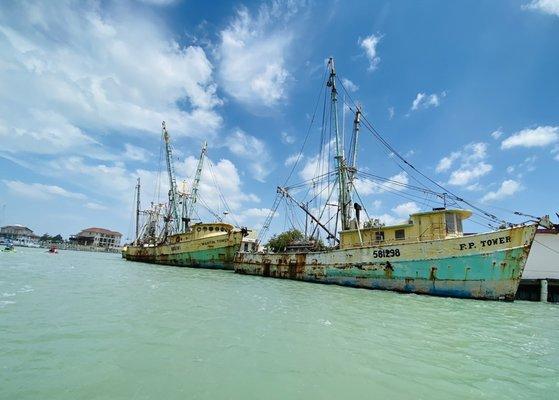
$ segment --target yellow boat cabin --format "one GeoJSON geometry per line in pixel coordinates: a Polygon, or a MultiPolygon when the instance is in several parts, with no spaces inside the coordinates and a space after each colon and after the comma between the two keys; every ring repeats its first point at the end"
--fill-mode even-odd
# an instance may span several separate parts
{"type": "Polygon", "coordinates": [[[169,242],[173,244],[175,243],[179,243],[197,239],[207,238],[231,233],[234,229],[233,225],[226,223],[216,222],[218,223],[199,223],[192,225],[191,230],[187,232],[183,233],[176,234],[169,237],[169,242]]]}
{"type": "Polygon", "coordinates": [[[463,235],[462,221],[472,215],[471,211],[458,209],[445,209],[441,208],[426,212],[411,214],[409,220],[405,223],[397,225],[385,226],[377,220],[373,220],[370,224],[363,228],[357,229],[357,224],[353,221],[354,229],[347,230],[340,232],[340,247],[345,248],[360,247],[364,245],[388,245],[398,243],[425,241],[464,236],[463,235]]]}

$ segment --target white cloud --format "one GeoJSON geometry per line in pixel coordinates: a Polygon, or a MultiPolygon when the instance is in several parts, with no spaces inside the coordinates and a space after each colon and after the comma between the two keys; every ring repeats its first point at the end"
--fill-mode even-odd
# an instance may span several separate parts
{"type": "Polygon", "coordinates": [[[529,4],[523,5],[522,8],[525,9],[536,10],[548,14],[559,16],[559,0],[532,0],[529,4]]]}
{"type": "Polygon", "coordinates": [[[374,193],[379,193],[379,186],[376,182],[366,178],[357,177],[353,182],[356,192],[361,196],[366,196],[370,195],[374,193]]]}
{"type": "Polygon", "coordinates": [[[54,7],[48,2],[31,2],[22,3],[15,2],[3,8],[0,14],[0,88],[0,101],[2,105],[0,138],[5,151],[50,154],[69,154],[105,158],[107,151],[100,145],[105,133],[146,131],[158,135],[161,121],[165,119],[176,135],[213,137],[223,121],[215,109],[222,102],[216,94],[216,86],[212,76],[212,66],[201,46],[180,46],[162,24],[157,23],[144,12],[136,12],[134,7],[125,5],[102,10],[98,3],[61,1],[54,7]]]}
{"type": "Polygon", "coordinates": [[[283,131],[282,133],[281,131],[281,139],[282,143],[287,144],[291,144],[295,143],[295,137],[291,135],[290,136],[287,132],[283,131]]]}
{"type": "Polygon", "coordinates": [[[107,207],[101,204],[93,202],[87,202],[85,205],[85,207],[91,210],[99,211],[103,211],[108,209],[107,207]]]}
{"type": "Polygon", "coordinates": [[[492,165],[486,163],[482,161],[476,164],[461,168],[452,172],[449,180],[449,184],[458,186],[462,186],[470,184],[474,180],[483,176],[490,172],[493,168],[492,165]]]}
{"type": "Polygon", "coordinates": [[[363,39],[359,39],[358,43],[365,53],[366,56],[369,61],[369,65],[368,69],[373,72],[377,67],[381,60],[378,54],[377,47],[382,37],[382,35],[371,34],[363,39]]]}
{"type": "Polygon", "coordinates": [[[384,213],[385,214],[377,215],[371,215],[371,220],[373,220],[377,219],[382,223],[386,225],[396,225],[404,223],[406,220],[406,218],[398,217],[394,217],[394,216],[390,214],[384,213]]]}
{"type": "Polygon", "coordinates": [[[247,160],[253,178],[263,183],[272,170],[271,162],[271,158],[265,143],[261,140],[253,136],[247,134],[240,129],[237,129],[227,137],[225,143],[231,152],[236,155],[247,160]]]}
{"type": "Polygon", "coordinates": [[[395,111],[394,107],[390,107],[388,108],[389,120],[392,120],[393,119],[395,115],[395,111]]]}
{"type": "Polygon", "coordinates": [[[514,180],[504,180],[501,185],[497,191],[491,191],[486,194],[481,200],[483,202],[488,202],[502,199],[506,197],[510,197],[522,189],[520,183],[514,180]]]}
{"type": "Polygon", "coordinates": [[[61,197],[82,200],[87,198],[84,194],[72,192],[55,185],[48,185],[37,183],[26,183],[16,180],[3,180],[4,183],[12,193],[28,198],[39,199],[50,199],[56,197],[61,197]]]}
{"type": "MultiPolygon", "coordinates": [[[[43,167],[45,172],[49,175],[71,182],[84,188],[98,196],[105,196],[119,201],[123,204],[128,204],[132,196],[136,178],[140,175],[142,182],[142,191],[144,199],[152,196],[155,191],[157,176],[157,172],[153,171],[138,170],[133,172],[127,171],[124,164],[120,162],[93,163],[87,162],[81,157],[71,156],[73,157],[62,157],[50,161],[43,167]]],[[[163,179],[161,189],[165,195],[168,189],[166,180],[163,179]]]]}
{"type": "Polygon", "coordinates": [[[440,105],[441,99],[446,96],[446,92],[444,91],[439,94],[427,94],[421,92],[417,94],[415,99],[413,100],[411,110],[414,111],[421,109],[426,109],[432,107],[437,107],[440,105]]]}
{"type": "Polygon", "coordinates": [[[266,208],[250,208],[246,210],[245,209],[244,214],[245,216],[254,217],[266,217],[270,214],[271,210],[272,209],[266,208]]]}
{"type": "MultiPolygon", "coordinates": [[[[235,217],[235,221],[241,225],[250,227],[248,229],[258,230],[262,228],[264,222],[271,212],[271,209],[267,208],[247,208],[249,209],[239,211],[235,217]]],[[[272,218],[275,218],[280,214],[276,211],[272,218]]]]}
{"type": "Polygon", "coordinates": [[[321,157],[319,153],[311,157],[306,157],[306,161],[304,166],[299,172],[299,177],[305,181],[313,179],[317,176],[323,175],[329,171],[330,162],[331,163],[335,162],[329,159],[330,152],[335,150],[335,140],[330,140],[329,142],[325,143],[321,152],[321,157]]]}
{"type": "Polygon", "coordinates": [[[420,211],[420,208],[415,202],[411,201],[412,202],[408,202],[400,204],[393,208],[392,210],[397,216],[407,218],[411,214],[412,214],[416,213],[420,211]]]}
{"type": "MultiPolygon", "coordinates": [[[[52,160],[47,166],[51,175],[61,178],[88,189],[97,196],[107,197],[109,202],[118,202],[113,208],[122,208],[124,217],[129,215],[136,178],[141,177],[141,197],[143,207],[147,207],[150,201],[160,202],[167,201],[168,183],[165,170],[161,172],[138,169],[134,171],[128,171],[122,162],[109,162],[101,164],[86,162],[83,158],[75,157],[52,160]]],[[[215,218],[207,212],[203,206],[205,204],[220,215],[225,209],[220,196],[220,190],[234,215],[240,215],[247,205],[260,202],[258,196],[249,192],[244,186],[237,168],[230,160],[222,159],[215,163],[207,157],[203,170],[199,188],[200,202],[197,207],[199,215],[208,220],[215,218]]],[[[198,161],[198,156],[189,156],[184,161],[175,163],[176,179],[180,190],[188,192],[192,184],[192,180],[198,161]],[[182,185],[185,180],[187,185],[182,185]]],[[[85,206],[90,209],[99,209],[97,201],[85,206]]]]}
{"type": "MultiPolygon", "coordinates": [[[[370,220],[378,219],[382,223],[386,225],[396,225],[405,223],[408,221],[410,214],[416,213],[420,211],[420,207],[414,202],[413,201],[409,202],[403,203],[392,208],[392,212],[396,215],[386,213],[379,215],[372,215],[370,220]]],[[[377,205],[374,201],[373,206],[377,210],[380,206],[380,201],[377,205]]]]}
{"type": "Polygon", "coordinates": [[[559,127],[545,126],[540,126],[532,129],[528,128],[517,132],[504,140],[501,144],[501,149],[508,149],[516,147],[544,147],[559,141],[559,127]]]}
{"type": "Polygon", "coordinates": [[[346,78],[343,78],[342,81],[343,84],[346,89],[350,92],[356,92],[359,88],[359,86],[354,83],[350,80],[346,78]]]}
{"type": "Polygon", "coordinates": [[[239,9],[235,17],[227,27],[220,32],[220,42],[216,50],[216,54],[219,59],[219,76],[224,88],[228,94],[240,102],[255,107],[261,106],[272,107],[287,98],[287,86],[292,76],[285,65],[297,30],[293,24],[294,17],[299,10],[296,2],[276,3],[270,6],[263,4],[255,15],[251,14],[247,8],[243,7],[239,9]]]}
{"type": "Polygon", "coordinates": [[[443,157],[438,163],[435,170],[440,173],[448,171],[455,163],[459,163],[458,167],[450,173],[449,184],[457,186],[466,186],[468,190],[478,190],[479,186],[476,180],[490,172],[494,168],[486,162],[487,156],[487,144],[482,142],[478,142],[468,144],[461,149],[451,153],[447,156],[443,157]]]}
{"type": "Polygon", "coordinates": [[[455,160],[456,160],[460,157],[461,153],[459,152],[454,152],[447,156],[443,157],[439,162],[436,167],[436,172],[439,172],[438,173],[447,171],[451,167],[455,160]]]}
{"type": "Polygon", "coordinates": [[[502,130],[499,128],[491,133],[491,136],[496,140],[498,140],[503,134],[502,130]]]}
{"type": "MultiPolygon", "coordinates": [[[[233,218],[239,217],[248,203],[258,203],[260,200],[257,196],[248,192],[244,187],[239,173],[236,167],[230,160],[222,159],[215,163],[208,159],[203,170],[200,182],[199,191],[199,195],[203,202],[215,212],[227,211],[220,197],[221,192],[233,214],[233,218]]],[[[185,161],[177,166],[178,180],[186,179],[186,191],[189,192],[192,184],[192,177],[194,173],[198,162],[198,158],[193,156],[188,156],[185,161]]],[[[200,205],[198,208],[203,211],[200,205]]]]}
{"type": "Polygon", "coordinates": [[[382,201],[380,200],[374,200],[372,203],[372,208],[376,210],[380,209],[380,208],[382,205],[382,201]]]}
{"type": "Polygon", "coordinates": [[[139,0],[140,2],[145,3],[151,5],[162,6],[166,6],[174,3],[178,0],[139,0]]]}
{"type": "Polygon", "coordinates": [[[409,183],[408,174],[403,171],[399,173],[388,178],[390,182],[383,183],[380,190],[382,193],[386,190],[399,191],[406,189],[403,187],[409,183]]]}
{"type": "Polygon", "coordinates": [[[124,158],[135,161],[147,161],[150,155],[150,154],[146,149],[127,143],[125,145],[125,151],[123,155],[124,158]]]}
{"type": "Polygon", "coordinates": [[[302,154],[300,158],[299,158],[299,154],[292,154],[285,160],[284,165],[287,166],[291,166],[296,163],[298,159],[299,159],[299,161],[303,159],[303,158],[302,154]]]}
{"type": "Polygon", "coordinates": [[[375,193],[379,194],[387,192],[400,191],[405,190],[405,187],[409,182],[408,174],[403,171],[390,177],[389,177],[387,181],[376,181],[366,178],[359,178],[354,181],[354,185],[357,192],[362,196],[370,195],[375,193]]]}

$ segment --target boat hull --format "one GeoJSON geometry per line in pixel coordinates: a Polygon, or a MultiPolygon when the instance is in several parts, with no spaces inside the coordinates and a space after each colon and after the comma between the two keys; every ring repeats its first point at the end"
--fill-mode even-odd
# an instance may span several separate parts
{"type": "Polygon", "coordinates": [[[298,280],[363,288],[376,289],[441,296],[495,300],[514,300],[535,233],[536,225],[529,225],[481,234],[448,239],[377,246],[367,246],[322,252],[266,254],[260,253],[247,254],[240,253],[235,260],[236,273],[298,280]]]}
{"type": "Polygon", "coordinates": [[[166,265],[182,266],[195,268],[226,269],[232,270],[235,254],[239,251],[243,235],[241,232],[231,232],[226,234],[197,239],[174,244],[162,244],[155,246],[139,246],[129,245],[123,252],[123,257],[130,261],[134,261],[166,265]]]}

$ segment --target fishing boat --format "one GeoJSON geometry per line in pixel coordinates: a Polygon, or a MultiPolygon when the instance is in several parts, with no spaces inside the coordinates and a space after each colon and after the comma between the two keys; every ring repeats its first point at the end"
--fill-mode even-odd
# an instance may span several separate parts
{"type": "Polygon", "coordinates": [[[198,190],[207,151],[207,143],[203,144],[190,192],[180,192],[177,187],[173,163],[172,149],[170,141],[170,136],[163,121],[162,126],[162,138],[165,145],[166,164],[169,181],[168,203],[152,204],[150,209],[142,211],[140,201],[140,179],[138,178],[135,194],[136,200],[136,229],[135,240],[123,248],[122,255],[126,260],[169,265],[202,268],[233,269],[234,256],[239,251],[242,240],[248,233],[248,228],[238,228],[231,224],[222,221],[216,213],[213,214],[217,221],[209,223],[200,222],[192,224],[198,196],[198,190]],[[140,215],[145,216],[145,223],[140,225],[140,215]]]}
{"type": "MultiPolygon", "coordinates": [[[[290,279],[363,288],[463,298],[513,301],[539,224],[550,223],[547,217],[516,225],[505,222],[456,195],[421,173],[382,138],[368,121],[365,125],[389,152],[390,157],[407,171],[419,173],[424,182],[429,182],[442,191],[431,190],[423,183],[414,186],[398,181],[377,177],[375,183],[382,190],[416,189],[426,196],[442,201],[442,205],[425,211],[412,213],[404,223],[386,226],[378,219],[362,221],[363,204],[352,202],[352,195],[359,199],[357,180],[364,176],[374,177],[370,173],[358,171],[356,163],[357,145],[363,116],[359,104],[345,104],[355,115],[348,161],[344,153],[343,135],[339,134],[337,104],[338,100],[337,85],[344,83],[336,75],[334,60],[329,59],[326,84],[330,94],[330,119],[324,117],[333,131],[335,151],[334,169],[299,185],[278,187],[276,200],[270,214],[275,213],[282,200],[301,209],[306,217],[314,227],[310,235],[305,231],[305,239],[276,252],[239,253],[235,260],[235,273],[290,279]],[[466,204],[487,220],[498,223],[497,228],[481,234],[464,234],[462,222],[472,216],[472,211],[458,207],[449,207],[449,202],[453,205],[466,204]],[[306,202],[295,199],[295,195],[307,184],[315,199],[326,191],[325,206],[318,213],[306,202]],[[333,244],[329,247],[318,246],[318,232],[323,232],[333,244]],[[324,210],[333,205],[337,207],[334,216],[326,218],[324,210]],[[322,190],[316,183],[325,177],[329,179],[322,190]],[[338,201],[331,205],[335,193],[338,201]]],[[[269,216],[262,231],[267,230],[273,217],[269,216]]]]}

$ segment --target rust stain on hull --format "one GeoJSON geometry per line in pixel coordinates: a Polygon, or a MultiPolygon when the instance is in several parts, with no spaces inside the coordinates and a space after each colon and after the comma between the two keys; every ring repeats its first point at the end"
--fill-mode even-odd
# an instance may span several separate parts
{"type": "Polygon", "coordinates": [[[413,243],[381,247],[377,246],[308,253],[252,254],[238,254],[235,260],[235,269],[236,273],[366,288],[453,297],[498,300],[514,300],[516,292],[535,232],[535,226],[523,226],[486,234],[474,235],[464,238],[413,243]],[[481,242],[491,240],[493,244],[491,250],[480,251],[476,246],[460,246],[465,240],[481,242]],[[375,258],[379,249],[399,249],[382,254],[400,254],[390,260],[375,258]],[[498,241],[504,235],[510,239],[498,241]],[[429,257],[421,256],[429,253],[429,257]]]}

